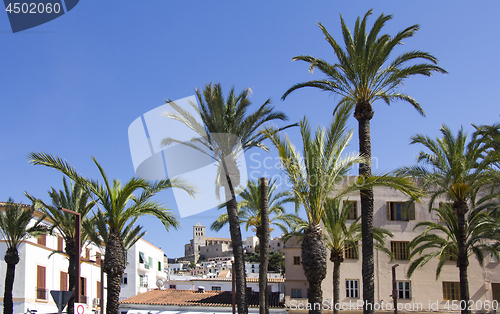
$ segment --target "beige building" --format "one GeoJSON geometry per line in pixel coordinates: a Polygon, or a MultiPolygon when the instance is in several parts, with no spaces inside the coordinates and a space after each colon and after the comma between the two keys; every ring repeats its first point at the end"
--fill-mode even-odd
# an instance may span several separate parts
{"type": "MultiPolygon", "coordinates": [[[[387,255],[378,251],[374,251],[375,275],[375,301],[374,308],[392,310],[392,265],[399,264],[396,271],[400,309],[413,310],[451,310],[459,302],[452,300],[459,300],[459,271],[454,261],[446,262],[438,279],[436,280],[437,260],[432,260],[423,267],[416,270],[410,279],[405,276],[410,263],[405,249],[409,241],[422,232],[424,227],[413,230],[416,224],[421,221],[431,221],[438,222],[438,217],[428,211],[428,203],[418,204],[411,208],[407,221],[403,214],[403,204],[408,198],[393,189],[385,188],[374,188],[374,226],[386,228],[394,234],[394,238],[386,238],[386,244],[396,257],[392,262],[387,255]]],[[[475,257],[471,256],[468,271],[470,295],[471,300],[470,305],[473,310],[485,310],[495,300],[500,303],[500,267],[498,261],[492,256],[487,256],[482,268],[475,257]]],[[[307,302],[308,284],[303,272],[301,261],[301,249],[297,239],[292,238],[285,245],[286,269],[286,279],[285,290],[286,302],[292,309],[302,302],[307,302]]],[[[352,251],[345,251],[345,261],[341,264],[340,275],[340,304],[345,309],[362,309],[362,284],[361,257],[355,256],[352,251]]],[[[328,268],[327,275],[322,284],[324,304],[330,304],[333,297],[333,263],[328,260],[328,268]]],[[[355,219],[360,215],[360,200],[358,195],[348,199],[354,203],[350,218],[355,219]]]]}

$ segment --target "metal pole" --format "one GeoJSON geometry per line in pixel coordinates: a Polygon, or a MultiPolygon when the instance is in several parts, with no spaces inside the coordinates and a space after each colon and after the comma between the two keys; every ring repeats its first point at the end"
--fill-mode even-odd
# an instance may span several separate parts
{"type": "Polygon", "coordinates": [[[75,269],[75,278],[74,297],[75,303],[80,303],[80,266],[81,244],[81,214],[71,210],[63,208],[60,208],[60,210],[74,215],[76,216],[75,223],[75,264],[76,262],[75,269]]]}
{"type": "Polygon", "coordinates": [[[234,261],[231,261],[232,265],[231,273],[232,275],[232,314],[236,314],[236,297],[235,290],[236,286],[235,281],[234,261]]]}
{"type": "Polygon", "coordinates": [[[398,313],[397,306],[397,290],[396,273],[396,269],[399,265],[400,264],[396,264],[392,266],[392,294],[394,310],[394,314],[396,314],[398,313]]]}

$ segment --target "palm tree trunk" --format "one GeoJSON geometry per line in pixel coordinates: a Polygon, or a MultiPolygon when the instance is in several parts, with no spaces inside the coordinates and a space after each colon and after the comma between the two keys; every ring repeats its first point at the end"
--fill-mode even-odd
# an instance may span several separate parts
{"type": "Polygon", "coordinates": [[[466,245],[466,229],[465,214],[468,210],[467,202],[455,202],[453,206],[456,212],[457,216],[457,234],[458,256],[459,275],[460,281],[460,296],[461,314],[470,314],[469,305],[469,291],[468,278],[467,271],[469,262],[468,257],[466,245]],[[465,302],[465,306],[462,306],[462,302],[465,302]]]}
{"type": "MultiPolygon", "coordinates": [[[[69,239],[65,239],[66,244],[65,251],[69,257],[69,261],[68,272],[69,282],[68,291],[74,291],[75,285],[76,262],[75,253],[75,246],[74,237],[69,239]]],[[[74,309],[75,297],[74,295],[68,300],[67,311],[68,314],[74,314],[74,309]]]]}
{"type": "Polygon", "coordinates": [[[267,284],[267,272],[269,261],[269,216],[268,183],[267,178],[261,178],[260,181],[261,209],[261,226],[259,234],[259,241],[261,244],[259,274],[259,314],[268,314],[269,312],[267,301],[268,297],[267,284]]]}
{"type": "Polygon", "coordinates": [[[7,268],[6,272],[4,293],[3,306],[3,314],[13,314],[13,297],[12,295],[14,279],[15,279],[15,271],[16,265],[19,261],[19,256],[17,250],[14,248],[8,248],[4,259],[7,264],[7,268]]]}
{"type": "MultiPolygon", "coordinates": [[[[363,290],[363,298],[364,302],[363,311],[364,314],[373,314],[374,312],[372,307],[374,303],[374,267],[373,244],[373,218],[374,202],[373,189],[369,188],[360,191],[362,222],[362,268],[363,290]]],[[[363,176],[371,176],[371,146],[370,123],[374,113],[371,104],[367,102],[361,102],[356,104],[354,116],[358,121],[359,145],[359,149],[360,155],[367,159],[367,162],[359,165],[359,174],[363,176]]]]}
{"type": "Polygon", "coordinates": [[[305,232],[301,247],[302,264],[304,271],[304,273],[309,283],[309,290],[308,299],[310,308],[309,313],[312,314],[318,314],[322,313],[322,291],[321,286],[322,282],[326,276],[327,266],[327,250],[323,238],[323,233],[319,225],[309,225],[305,232]]]}
{"type": "MultiPolygon", "coordinates": [[[[236,197],[233,184],[238,185],[239,183],[239,169],[238,171],[236,160],[229,158],[221,158],[221,165],[226,178],[227,184],[225,188],[226,205],[228,216],[228,220],[230,231],[234,260],[234,273],[236,278],[235,282],[236,288],[236,301],[239,314],[248,314],[248,310],[246,294],[246,278],[244,264],[244,257],[240,225],[237,207],[236,197]],[[237,182],[232,182],[232,177],[237,182]]],[[[231,154],[224,154],[224,156],[228,156],[231,154]]]]}
{"type": "Polygon", "coordinates": [[[126,266],[126,261],[124,245],[120,235],[110,232],[107,239],[104,264],[104,271],[107,275],[107,291],[106,314],[119,314],[119,298],[121,287],[121,279],[126,266]]]}
{"type": "Polygon", "coordinates": [[[339,312],[337,305],[338,303],[339,305],[340,297],[340,269],[341,261],[339,260],[334,260],[333,263],[333,312],[334,314],[338,314],[339,312]]]}

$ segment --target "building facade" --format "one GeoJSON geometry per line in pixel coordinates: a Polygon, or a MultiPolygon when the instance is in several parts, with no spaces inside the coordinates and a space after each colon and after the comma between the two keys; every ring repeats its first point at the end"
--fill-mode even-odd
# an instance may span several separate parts
{"type": "Polygon", "coordinates": [[[165,269],[164,251],[143,239],[139,239],[127,252],[127,266],[123,274],[120,296],[120,300],[157,288],[157,281],[161,280],[162,282],[167,280],[167,273],[165,269]]]}
{"type": "MultiPolygon", "coordinates": [[[[430,221],[439,222],[439,218],[429,211],[428,203],[416,204],[409,210],[407,217],[403,212],[404,202],[408,200],[406,196],[392,189],[379,187],[374,189],[374,226],[387,229],[394,234],[393,238],[386,237],[386,245],[393,252],[395,259],[391,261],[389,257],[380,251],[374,251],[375,280],[375,306],[390,306],[392,299],[392,267],[398,263],[396,270],[398,301],[406,310],[447,310],[453,300],[459,300],[459,271],[455,261],[446,262],[438,279],[436,277],[437,259],[431,260],[424,266],[416,270],[410,279],[405,276],[410,264],[407,248],[408,242],[412,240],[423,231],[424,227],[413,229],[419,221],[430,221]]],[[[486,257],[482,268],[475,257],[471,256],[468,270],[470,295],[475,310],[477,306],[484,306],[485,302],[500,301],[500,268],[498,260],[490,256],[486,257]]],[[[308,285],[301,264],[301,249],[296,237],[286,242],[285,252],[286,274],[286,288],[285,292],[287,304],[307,301],[308,285]]],[[[363,300],[362,293],[361,248],[358,255],[349,249],[345,253],[345,258],[340,269],[340,303],[345,305],[354,304],[363,300]]],[[[328,268],[327,275],[322,284],[324,300],[331,301],[333,297],[333,263],[328,259],[328,268]]],[[[355,219],[361,214],[359,195],[348,198],[353,207],[349,218],[355,219]]]]}

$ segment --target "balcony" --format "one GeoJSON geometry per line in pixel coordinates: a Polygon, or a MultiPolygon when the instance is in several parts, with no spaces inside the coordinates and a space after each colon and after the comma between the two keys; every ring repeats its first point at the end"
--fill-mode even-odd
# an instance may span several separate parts
{"type": "Polygon", "coordinates": [[[36,288],[36,300],[47,300],[47,292],[48,290],[44,288],[36,288]]]}

